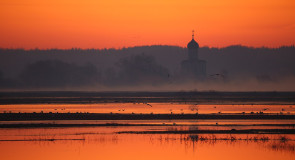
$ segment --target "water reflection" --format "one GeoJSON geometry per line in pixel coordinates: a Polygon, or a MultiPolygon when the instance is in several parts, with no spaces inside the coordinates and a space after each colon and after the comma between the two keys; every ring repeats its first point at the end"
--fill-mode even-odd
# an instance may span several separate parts
{"type": "Polygon", "coordinates": [[[42,159],[48,160],[57,159],[99,159],[160,159],[255,159],[287,159],[294,159],[295,154],[294,150],[295,142],[295,135],[291,134],[284,135],[270,134],[240,134],[236,135],[222,134],[115,134],[119,131],[142,130],[148,130],[152,128],[131,126],[131,127],[113,126],[111,127],[84,127],[62,128],[44,128],[10,129],[0,129],[0,140],[1,159],[9,160],[24,159],[24,158],[33,160],[42,159]],[[10,140],[27,140],[25,141],[8,141],[10,140]],[[284,141],[282,137],[286,138],[284,141]]]}
{"type": "Polygon", "coordinates": [[[141,113],[145,114],[153,113],[155,114],[162,113],[166,114],[169,113],[182,114],[180,113],[189,114],[199,113],[202,114],[219,113],[223,113],[256,114],[266,113],[279,114],[295,114],[295,108],[291,105],[263,105],[259,104],[249,105],[214,105],[196,104],[174,103],[111,103],[101,103],[97,104],[22,104],[4,105],[0,105],[0,113],[34,113],[32,112],[41,113],[88,113],[126,113],[130,114],[133,113],[137,114],[141,113]]]}
{"type": "MultiPolygon", "coordinates": [[[[32,160],[36,160],[41,158],[46,160],[59,159],[83,159],[87,160],[94,159],[261,159],[294,159],[294,141],[288,141],[284,142],[272,140],[266,141],[242,141],[214,140],[194,141],[184,139],[189,135],[132,135],[128,134],[124,135],[108,134],[84,134],[85,140],[78,141],[68,140],[46,141],[18,141],[14,142],[8,141],[4,141],[0,142],[0,146],[2,158],[7,160],[16,159],[22,159],[25,157],[32,160]]],[[[67,137],[71,137],[74,135],[55,135],[58,136],[67,137]]],[[[81,137],[81,135],[76,135],[73,137],[81,137]]]]}
{"type": "MultiPolygon", "coordinates": [[[[149,159],[160,160],[167,159],[172,160],[187,159],[185,160],[197,159],[201,160],[208,159],[224,159],[228,160],[245,159],[261,160],[278,159],[290,160],[294,158],[295,135],[293,134],[225,134],[181,134],[177,131],[222,130],[229,130],[274,129],[283,130],[294,129],[295,125],[295,120],[229,120],[223,119],[207,120],[202,120],[76,120],[34,121],[2,121],[0,124],[44,124],[45,125],[23,128],[0,129],[0,147],[1,159],[10,160],[28,159],[33,160],[71,159],[75,160],[79,159],[88,160],[99,159],[142,160],[149,159]],[[50,126],[46,128],[46,124],[64,124],[64,126],[54,127],[50,126]],[[133,133],[148,132],[145,134],[129,134],[131,130],[133,133]],[[80,126],[67,126],[67,124],[77,124],[80,126]],[[171,134],[164,133],[169,130],[171,134]],[[149,132],[151,131],[161,131],[159,132],[149,132]]],[[[0,112],[17,112],[69,113],[83,112],[100,113],[170,113],[193,113],[197,112],[202,113],[240,113],[244,112],[249,114],[259,112],[270,113],[295,114],[295,108],[287,105],[206,105],[158,103],[145,104],[121,103],[109,103],[107,104],[64,104],[20,105],[0,105],[0,112]]]]}

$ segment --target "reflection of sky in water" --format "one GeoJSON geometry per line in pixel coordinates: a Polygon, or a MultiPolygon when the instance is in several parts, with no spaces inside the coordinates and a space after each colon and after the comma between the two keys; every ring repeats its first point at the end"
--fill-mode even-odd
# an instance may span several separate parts
{"type": "Polygon", "coordinates": [[[268,113],[291,114],[295,114],[295,106],[289,105],[226,105],[201,105],[178,103],[139,103],[103,103],[99,104],[24,104],[4,105],[0,105],[0,113],[7,112],[5,113],[11,112],[15,113],[22,112],[30,113],[35,112],[39,112],[43,111],[45,113],[51,112],[56,113],[69,113],[83,112],[96,113],[132,113],[132,112],[137,114],[142,113],[186,113],[220,113],[243,113],[241,112],[249,113],[253,112],[255,113],[259,112],[268,113]]]}
{"type": "MultiPolygon", "coordinates": [[[[99,159],[106,160],[112,160],[116,159],[125,160],[166,159],[173,160],[186,159],[184,160],[197,159],[224,159],[228,160],[245,159],[259,160],[280,159],[288,160],[294,159],[295,155],[294,147],[295,145],[295,135],[291,134],[284,135],[270,134],[257,135],[253,134],[214,134],[217,138],[229,138],[233,136],[237,139],[253,139],[251,140],[238,140],[234,141],[224,140],[219,140],[215,141],[211,140],[194,142],[185,138],[190,136],[187,134],[116,134],[116,132],[125,131],[150,131],[203,130],[260,129],[294,129],[295,120],[90,120],[80,121],[59,120],[55,121],[15,121],[11,122],[3,121],[0,124],[23,123],[44,123],[67,124],[104,124],[109,123],[145,125],[152,125],[150,126],[111,126],[89,127],[51,128],[0,129],[0,145],[1,159],[8,160],[28,159],[33,160],[38,160],[67,159],[76,160],[80,159],[87,160],[99,159]],[[267,137],[271,140],[265,141],[253,141],[254,137],[260,138],[263,136],[267,137]],[[279,141],[281,136],[285,136],[293,140],[284,142],[279,141]],[[26,141],[2,141],[4,140],[28,140],[26,141]],[[43,141],[47,139],[54,139],[54,141],[43,141]]],[[[285,105],[203,105],[159,103],[142,104],[124,103],[108,103],[106,104],[60,104],[8,105],[0,105],[0,112],[45,112],[74,113],[79,112],[102,113],[154,113],[219,113],[228,113],[257,112],[272,113],[295,114],[295,106],[285,105]]],[[[213,134],[202,134],[202,136],[211,138],[213,134]]]]}
{"type": "MultiPolygon", "coordinates": [[[[190,135],[156,134],[114,134],[113,132],[124,130],[141,130],[144,128],[130,127],[82,127],[80,128],[66,128],[34,129],[0,129],[0,135],[1,139],[38,139],[35,141],[0,141],[1,159],[9,160],[24,159],[37,160],[42,159],[46,160],[59,159],[81,159],[86,160],[101,159],[105,160],[112,159],[132,159],[136,160],[155,159],[188,159],[228,159],[232,160],[241,159],[265,160],[274,159],[280,159],[289,160],[294,159],[295,154],[293,149],[295,142],[293,141],[282,142],[278,140],[260,141],[247,141],[243,140],[231,141],[211,141],[213,140],[192,142],[194,141],[184,139],[190,135]],[[54,141],[37,141],[46,138],[61,139],[54,141]],[[68,140],[71,139],[80,139],[86,140],[68,140]]],[[[244,138],[252,136],[262,137],[262,135],[234,135],[238,139],[239,137],[244,138]]],[[[280,135],[263,135],[270,137],[270,139],[277,139],[280,135]]],[[[228,137],[233,135],[215,135],[218,137],[228,137]]],[[[294,139],[295,135],[282,135],[294,139]]],[[[211,137],[212,135],[203,134],[204,137],[211,137]]]]}
{"type": "MultiPolygon", "coordinates": [[[[0,121],[0,124],[41,124],[39,123],[48,124],[94,124],[109,125],[114,124],[131,125],[129,126],[124,126],[127,128],[140,128],[143,130],[165,130],[172,127],[178,129],[185,129],[194,128],[206,130],[217,129],[215,130],[242,129],[295,129],[295,120],[236,120],[230,120],[222,119],[206,120],[202,119],[200,120],[56,120],[34,121],[0,121]]],[[[118,127],[120,126],[112,126],[114,127],[118,127]]],[[[98,126],[101,127],[106,127],[104,126],[98,126]]]]}

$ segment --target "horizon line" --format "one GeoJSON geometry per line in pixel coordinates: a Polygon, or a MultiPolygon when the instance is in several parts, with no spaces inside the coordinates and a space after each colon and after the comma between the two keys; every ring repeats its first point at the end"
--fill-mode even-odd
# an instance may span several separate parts
{"type": "MultiPolygon", "coordinates": [[[[159,44],[156,44],[152,45],[140,45],[124,47],[120,47],[116,48],[112,47],[108,48],[81,48],[77,47],[67,48],[59,48],[55,47],[49,48],[37,48],[39,47],[31,48],[23,48],[19,47],[13,48],[14,47],[8,48],[0,47],[0,50],[23,50],[27,51],[38,50],[119,50],[132,48],[145,47],[161,46],[164,47],[176,47],[185,49],[188,47],[184,47],[177,45],[168,45],[162,44],[164,45],[159,44]]],[[[293,48],[295,47],[295,44],[289,45],[283,45],[275,47],[263,46],[256,47],[239,44],[234,44],[230,45],[222,47],[212,47],[204,45],[198,48],[210,48],[208,49],[214,48],[221,49],[231,47],[242,47],[254,49],[264,48],[269,49],[277,49],[286,47],[293,48]]]]}

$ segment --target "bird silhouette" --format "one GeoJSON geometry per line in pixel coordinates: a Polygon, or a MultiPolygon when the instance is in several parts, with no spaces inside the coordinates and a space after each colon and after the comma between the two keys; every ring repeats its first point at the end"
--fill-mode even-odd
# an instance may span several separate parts
{"type": "Polygon", "coordinates": [[[146,105],[150,106],[151,108],[152,106],[152,105],[147,103],[146,105]]]}

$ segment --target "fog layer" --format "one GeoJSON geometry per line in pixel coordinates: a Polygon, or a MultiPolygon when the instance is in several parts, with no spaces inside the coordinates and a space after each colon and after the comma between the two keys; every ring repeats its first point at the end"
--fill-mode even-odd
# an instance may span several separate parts
{"type": "Polygon", "coordinates": [[[187,49],[174,46],[144,46],[119,49],[107,49],[101,50],[91,49],[85,50],[77,49],[61,50],[57,49],[43,50],[0,49],[0,90],[72,90],[95,91],[187,91],[195,90],[202,91],[214,90],[217,91],[295,91],[295,50],[294,46],[289,47],[271,48],[251,48],[240,46],[232,46],[224,48],[212,48],[204,47],[199,49],[199,59],[205,60],[207,63],[206,77],[201,79],[195,79],[182,73],[181,66],[181,62],[187,58],[187,49]]]}

